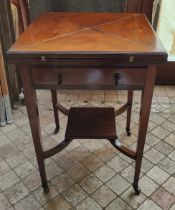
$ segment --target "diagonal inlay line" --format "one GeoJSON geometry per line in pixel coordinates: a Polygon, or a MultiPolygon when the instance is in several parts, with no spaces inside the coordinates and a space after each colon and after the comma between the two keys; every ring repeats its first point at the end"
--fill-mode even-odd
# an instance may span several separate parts
{"type": "MultiPolygon", "coordinates": [[[[68,19],[70,18],[68,18],[63,15],[64,19],[68,22],[78,25],[78,26],[83,27],[81,30],[74,31],[69,33],[66,33],[62,35],[57,36],[47,39],[44,40],[39,42],[35,42],[34,44],[26,45],[25,46],[25,47],[29,46],[33,46],[37,44],[41,44],[44,43],[60,38],[73,35],[74,34],[84,31],[89,30],[91,30],[103,33],[109,35],[111,34],[109,32],[109,34],[97,29],[94,28],[97,27],[105,25],[110,23],[115,22],[117,23],[127,19],[131,19],[131,18],[139,16],[140,15],[134,15],[130,17],[121,18],[117,19],[114,19],[105,23],[100,24],[88,27],[86,26],[84,26],[76,22],[73,22],[68,19]]],[[[116,35],[116,36],[113,37],[117,37],[121,39],[122,41],[122,39],[127,41],[131,41],[126,39],[125,39],[116,35]]]]}

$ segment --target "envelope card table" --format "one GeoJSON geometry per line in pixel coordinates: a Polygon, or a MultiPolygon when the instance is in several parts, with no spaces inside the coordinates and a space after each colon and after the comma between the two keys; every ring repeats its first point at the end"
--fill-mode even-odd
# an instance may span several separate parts
{"type": "Polygon", "coordinates": [[[34,21],[7,52],[8,62],[16,64],[20,66],[19,72],[21,77],[25,95],[25,100],[35,148],[44,193],[49,191],[47,181],[44,160],[59,152],[69,145],[73,139],[103,139],[107,139],[114,147],[127,156],[135,160],[135,174],[133,184],[136,194],[140,193],[138,186],[140,171],[144,148],[153,92],[156,73],[156,64],[166,63],[167,59],[167,54],[153,30],[147,19],[143,14],[117,13],[44,13],[34,21]],[[72,107],[69,110],[65,108],[57,101],[56,92],[57,89],[64,89],[73,90],[78,89],[93,90],[128,90],[128,100],[126,104],[118,110],[114,110],[114,108],[72,107]],[[46,151],[43,149],[41,136],[39,114],[36,93],[36,89],[52,89],[56,127],[55,134],[59,129],[58,109],[68,116],[68,121],[64,140],[56,146],[46,151]],[[140,117],[136,152],[122,144],[116,132],[115,117],[127,110],[127,118],[128,130],[130,125],[132,98],[133,90],[142,90],[140,117]]]}

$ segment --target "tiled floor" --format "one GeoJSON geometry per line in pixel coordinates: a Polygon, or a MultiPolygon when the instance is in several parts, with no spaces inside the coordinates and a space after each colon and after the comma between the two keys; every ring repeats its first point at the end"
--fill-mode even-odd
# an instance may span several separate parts
{"type": "MultiPolygon", "coordinates": [[[[65,150],[49,159],[46,162],[47,175],[49,180],[50,192],[48,195],[43,195],[29,126],[25,107],[18,105],[13,112],[14,120],[14,124],[5,127],[0,129],[0,210],[8,209],[25,210],[45,209],[62,210],[72,209],[83,210],[98,210],[102,209],[111,210],[131,210],[129,209],[155,210],[166,209],[175,210],[175,86],[157,86],[155,88],[151,114],[141,173],[140,186],[142,192],[139,196],[135,196],[132,186],[134,167],[134,162],[117,151],[105,140],[74,140],[65,150]]],[[[77,91],[65,92],[63,91],[57,95],[62,102],[66,107],[80,105],[91,106],[110,106],[119,107],[126,99],[126,91],[117,92],[113,91],[103,92],[105,91],[77,91]]],[[[64,138],[64,132],[67,118],[60,113],[61,129],[59,135],[53,136],[54,124],[52,106],[50,100],[50,92],[46,91],[39,91],[38,95],[40,110],[42,133],[43,137],[50,137],[43,141],[44,147],[53,147],[56,143],[64,138]]],[[[132,133],[131,137],[127,137],[125,133],[125,114],[116,118],[118,134],[123,143],[132,148],[136,148],[136,138],[138,127],[138,122],[140,102],[140,92],[135,91],[132,119],[132,133]]]]}

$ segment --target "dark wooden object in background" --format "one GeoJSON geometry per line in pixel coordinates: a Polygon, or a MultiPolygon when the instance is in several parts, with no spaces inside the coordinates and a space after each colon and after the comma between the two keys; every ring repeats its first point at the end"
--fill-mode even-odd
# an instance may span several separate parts
{"type": "MultiPolygon", "coordinates": [[[[136,152],[121,144],[116,135],[116,140],[107,135],[106,136],[113,146],[124,154],[136,161],[135,174],[133,186],[137,195],[140,193],[138,186],[140,171],[144,148],[146,134],[156,73],[156,64],[166,63],[167,59],[167,54],[153,31],[144,15],[140,14],[95,13],[47,13],[39,17],[34,23],[33,22],[10,49],[7,54],[9,62],[20,64],[20,74],[22,79],[26,100],[27,109],[38,163],[44,191],[48,193],[48,188],[44,163],[44,159],[53,155],[65,148],[72,140],[73,136],[68,132],[63,142],[48,151],[44,151],[42,146],[38,107],[35,88],[58,89],[63,88],[72,89],[122,89],[129,90],[127,104],[120,109],[115,111],[116,116],[129,108],[132,102],[132,90],[137,89],[142,90],[140,122],[136,152]],[[81,72],[82,77],[74,77],[77,71],[81,72]],[[57,75],[57,80],[54,79],[57,75]],[[84,83],[82,85],[82,78],[84,83]]],[[[131,110],[128,109],[127,125],[130,125],[130,118],[131,110]]],[[[64,113],[71,117],[71,111],[62,109],[64,113]]],[[[86,129],[84,132],[87,139],[93,136],[87,136],[86,129]]],[[[71,118],[68,122],[72,122],[71,118]]],[[[90,117],[89,120],[94,120],[90,117]]],[[[106,125],[102,123],[102,126],[106,125]]]]}
{"type": "MultiPolygon", "coordinates": [[[[15,37],[13,28],[12,19],[11,13],[10,2],[9,0],[1,0],[0,3],[0,11],[1,31],[3,38],[4,36],[3,43],[3,44],[5,51],[6,52],[14,42],[15,41],[15,37]]],[[[6,65],[6,57],[7,56],[3,55],[3,60],[4,58],[5,64],[6,74],[9,91],[9,94],[11,102],[12,107],[13,109],[14,103],[14,99],[18,94],[18,88],[16,84],[16,80],[14,75],[15,73],[15,66],[10,64],[6,65]]]]}

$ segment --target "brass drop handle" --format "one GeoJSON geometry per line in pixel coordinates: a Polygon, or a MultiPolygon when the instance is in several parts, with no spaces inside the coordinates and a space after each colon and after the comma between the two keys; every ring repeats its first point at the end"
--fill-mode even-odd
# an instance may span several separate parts
{"type": "Polygon", "coordinates": [[[117,86],[118,84],[119,80],[121,77],[119,73],[115,73],[114,76],[115,85],[117,86]]]}
{"type": "Polygon", "coordinates": [[[62,74],[60,73],[58,73],[58,86],[61,86],[62,82],[62,74]]]}

